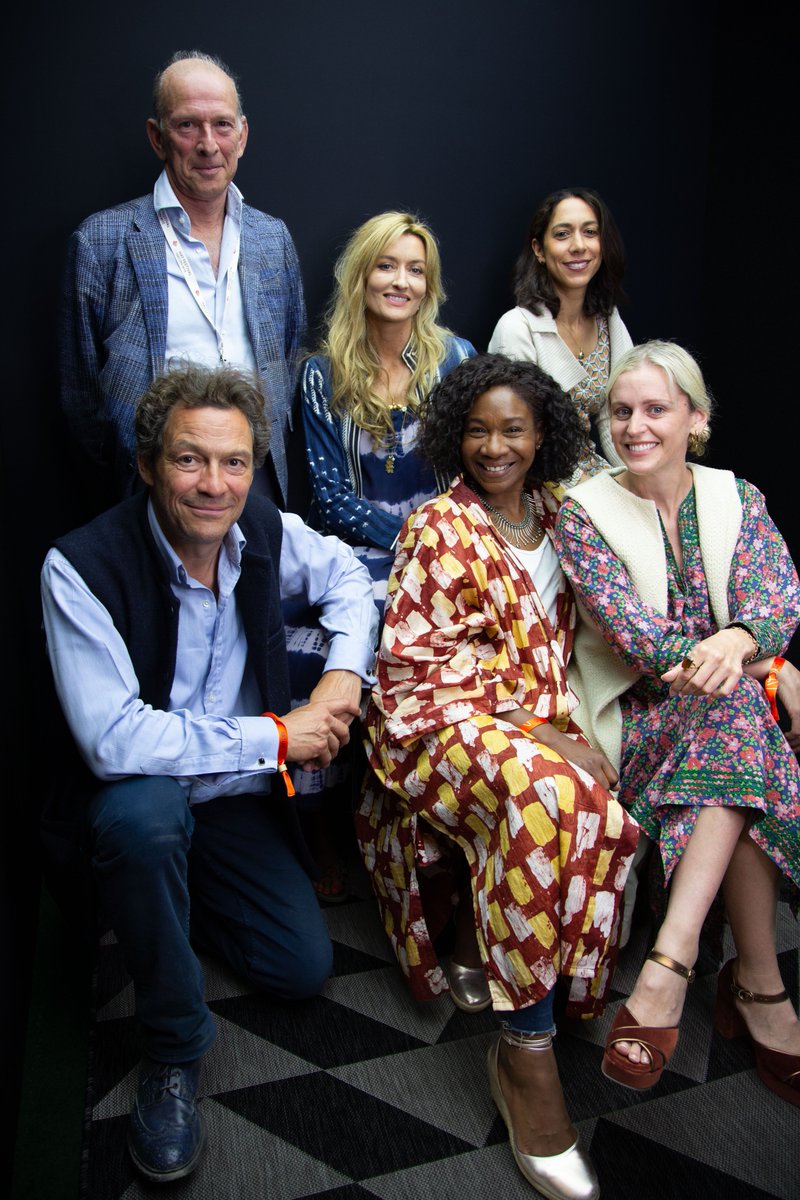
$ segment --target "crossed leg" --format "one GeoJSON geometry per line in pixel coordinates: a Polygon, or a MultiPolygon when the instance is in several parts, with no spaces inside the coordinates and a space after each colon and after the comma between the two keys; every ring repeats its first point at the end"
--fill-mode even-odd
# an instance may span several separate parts
{"type": "MultiPolygon", "coordinates": [[[[738,808],[706,808],[701,810],[688,843],[673,874],[666,916],[657,937],[657,950],[688,967],[692,967],[697,957],[701,930],[711,905],[725,877],[746,824],[746,813],[738,808]]],[[[664,1028],[676,1026],[682,1013],[687,984],[684,978],[660,964],[649,960],[644,964],[626,1006],[641,1026],[664,1028]]],[[[633,1063],[649,1063],[649,1054],[639,1042],[616,1042],[615,1051],[633,1063]]]]}
{"type": "MultiPolygon", "coordinates": [[[[775,921],[779,871],[749,836],[749,816],[746,810],[727,808],[702,808],[688,844],[673,875],[666,917],[657,937],[657,950],[690,967],[697,957],[701,929],[711,904],[721,886],[738,956],[737,982],[754,992],[773,995],[783,989],[775,947],[775,921]]],[[[655,962],[646,960],[626,1007],[641,1025],[660,1028],[677,1026],[686,995],[686,980],[655,962]]],[[[800,1025],[789,1000],[777,1005],[739,1005],[752,1036],[762,1044],[789,1053],[800,1053],[800,1025]]],[[[616,1042],[615,1050],[632,1063],[649,1063],[648,1052],[639,1042],[616,1042]]]]}

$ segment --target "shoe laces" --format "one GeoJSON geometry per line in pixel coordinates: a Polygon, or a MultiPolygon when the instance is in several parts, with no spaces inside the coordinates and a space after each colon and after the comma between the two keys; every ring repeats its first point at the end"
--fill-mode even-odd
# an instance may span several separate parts
{"type": "Polygon", "coordinates": [[[177,1099],[182,1099],[183,1072],[181,1067],[174,1064],[157,1064],[150,1077],[158,1090],[157,1102],[163,1099],[168,1093],[177,1099]]]}

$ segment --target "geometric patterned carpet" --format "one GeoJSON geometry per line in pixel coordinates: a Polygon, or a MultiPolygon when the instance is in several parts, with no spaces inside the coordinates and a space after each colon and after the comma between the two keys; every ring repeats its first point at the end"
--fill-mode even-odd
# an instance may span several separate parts
{"type": "MultiPolygon", "coordinates": [[[[511,1158],[505,1128],[491,1101],[485,1071],[486,1048],[496,1027],[491,1012],[463,1015],[445,995],[427,1006],[412,1002],[383,933],[366,879],[353,870],[354,897],[345,904],[325,910],[335,950],[335,971],[320,998],[284,1006],[254,994],[212,960],[205,959],[207,997],[218,1024],[218,1039],[206,1059],[202,1091],[210,1144],[196,1174],[165,1189],[146,1184],[132,1167],[125,1148],[126,1126],[136,1080],[139,1051],[132,1020],[132,992],[112,936],[101,945],[96,984],[97,1009],[90,1066],[81,1191],[83,1200],[112,1200],[169,1195],[188,1200],[354,1200],[371,1196],[389,1200],[534,1200],[538,1194],[521,1178],[511,1158]]],[[[568,1107],[599,1175],[604,1200],[797,1200],[800,1196],[800,1110],[780,1100],[758,1083],[747,1041],[726,1042],[711,1030],[716,976],[699,962],[697,980],[689,990],[678,1049],[658,1087],[641,1095],[606,1080],[600,1072],[603,1039],[617,1007],[631,989],[647,946],[647,929],[637,925],[620,961],[611,1002],[602,1020],[559,1028],[556,1050],[568,1107]]],[[[798,926],[782,903],[778,931],[782,971],[794,1003],[798,1006],[798,926]]]]}

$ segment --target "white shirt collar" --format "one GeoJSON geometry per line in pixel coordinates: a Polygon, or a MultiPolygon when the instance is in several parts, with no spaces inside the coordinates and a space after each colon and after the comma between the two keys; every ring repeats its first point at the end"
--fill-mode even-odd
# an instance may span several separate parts
{"type": "MultiPolygon", "coordinates": [[[[186,211],[176,196],[170,183],[165,167],[158,178],[153,189],[153,204],[156,212],[162,211],[178,210],[186,216],[186,229],[190,228],[190,220],[186,211]]],[[[226,203],[226,216],[231,218],[237,225],[241,225],[243,195],[236,185],[232,182],[228,185],[226,203]]]]}

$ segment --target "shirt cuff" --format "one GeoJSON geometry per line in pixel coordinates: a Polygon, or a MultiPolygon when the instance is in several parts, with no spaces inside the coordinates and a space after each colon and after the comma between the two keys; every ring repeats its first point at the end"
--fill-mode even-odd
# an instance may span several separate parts
{"type": "Polygon", "coordinates": [[[242,740],[240,772],[275,772],[278,766],[277,759],[279,741],[277,727],[272,719],[252,716],[237,717],[242,740]]]}
{"type": "Polygon", "coordinates": [[[782,626],[781,622],[774,618],[741,617],[735,616],[730,623],[744,628],[750,633],[758,647],[756,661],[780,653],[786,646],[785,630],[782,626]]]}
{"type": "Polygon", "coordinates": [[[660,678],[663,674],[680,664],[691,651],[700,639],[693,640],[682,635],[670,635],[654,648],[653,662],[655,675],[660,678]]]}
{"type": "Polygon", "coordinates": [[[365,646],[362,638],[338,633],[329,644],[329,651],[323,673],[332,670],[346,670],[359,675],[365,686],[373,686],[376,681],[373,671],[375,663],[375,650],[365,646]]]}

